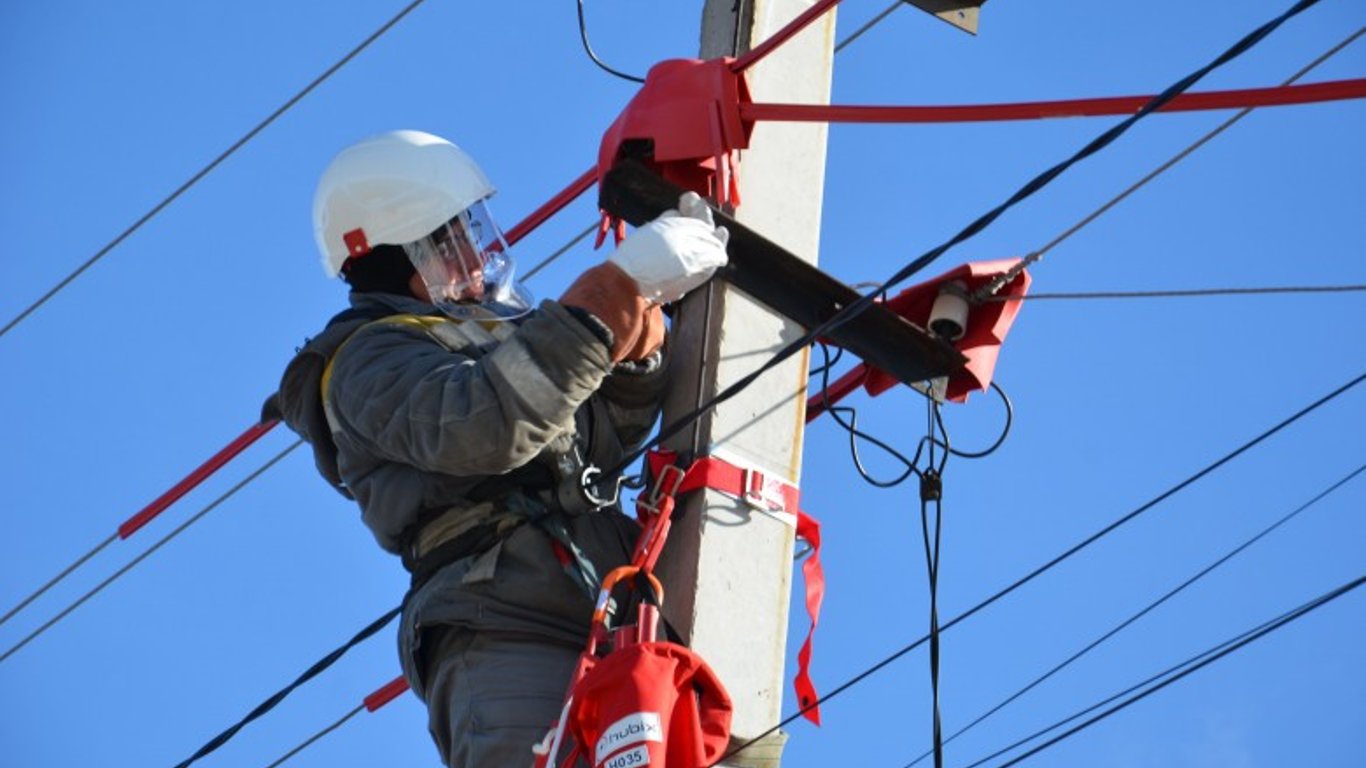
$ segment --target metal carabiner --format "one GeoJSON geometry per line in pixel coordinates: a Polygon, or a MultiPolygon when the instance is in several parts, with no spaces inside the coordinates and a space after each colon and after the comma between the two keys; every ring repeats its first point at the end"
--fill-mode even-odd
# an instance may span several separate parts
{"type": "Polygon", "coordinates": [[[631,476],[618,476],[615,480],[610,495],[603,496],[598,489],[602,483],[599,477],[602,473],[600,469],[592,465],[586,465],[580,473],[577,480],[577,490],[586,502],[596,508],[601,508],[617,504],[620,500],[622,489],[627,488],[635,490],[645,487],[645,479],[643,475],[631,476]]]}

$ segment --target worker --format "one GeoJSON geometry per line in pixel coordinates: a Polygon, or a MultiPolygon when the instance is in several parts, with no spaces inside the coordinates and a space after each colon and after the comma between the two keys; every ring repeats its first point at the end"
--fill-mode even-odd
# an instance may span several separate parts
{"type": "Polygon", "coordinates": [[[396,131],[344,148],[322,175],[314,203],[315,234],[328,275],[341,275],[350,286],[350,306],[294,356],[270,405],[311,445],[320,473],[360,506],[361,517],[383,549],[400,557],[412,575],[398,635],[404,677],[429,709],[429,729],[447,766],[530,766],[533,747],[557,716],[590,622],[592,594],[601,575],[628,561],[638,528],[615,504],[597,508],[616,491],[616,478],[594,478],[592,468],[611,468],[647,437],[657,417],[667,374],[666,328],[660,307],[704,283],[725,260],[726,231],[714,225],[707,205],[690,193],[675,210],[632,232],[607,260],[584,271],[558,299],[534,303],[516,277],[513,254],[486,207],[494,189],[476,164],[457,145],[418,131],[396,131]]]}

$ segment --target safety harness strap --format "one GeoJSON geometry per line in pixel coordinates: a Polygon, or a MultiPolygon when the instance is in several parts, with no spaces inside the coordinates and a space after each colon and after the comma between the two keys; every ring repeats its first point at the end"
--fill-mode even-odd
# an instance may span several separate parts
{"type": "MultiPolygon", "coordinates": [[[[700,458],[687,468],[669,496],[706,488],[733,496],[755,509],[784,520],[796,528],[797,536],[806,541],[810,549],[802,568],[805,590],[805,604],[810,623],[806,638],[798,654],[798,670],[793,684],[804,716],[815,724],[820,725],[819,698],[809,673],[814,633],[818,623],[825,590],[823,567],[819,558],[821,541],[819,522],[799,509],[800,492],[797,487],[781,479],[754,469],[739,466],[717,456],[713,455],[700,458]]],[[[676,467],[677,454],[669,451],[653,451],[647,456],[652,476],[663,479],[671,467],[676,467]]],[[[657,546],[652,554],[658,556],[657,546]]]]}

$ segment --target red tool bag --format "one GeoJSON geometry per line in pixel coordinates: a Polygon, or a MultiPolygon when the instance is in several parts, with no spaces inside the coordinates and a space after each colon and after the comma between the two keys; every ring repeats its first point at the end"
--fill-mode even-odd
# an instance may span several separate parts
{"type": "Polygon", "coordinates": [[[684,647],[666,642],[645,642],[614,651],[593,665],[576,687],[568,728],[594,768],[665,768],[705,768],[720,759],[728,743],[732,710],[731,700],[714,672],[699,656],[684,647]]]}
{"type": "MultiPolygon", "coordinates": [[[[720,759],[728,745],[733,704],[718,676],[699,656],[683,646],[654,639],[664,589],[650,571],[636,564],[613,569],[603,581],[593,619],[588,645],[582,655],[560,717],[535,752],[534,768],[552,768],[567,733],[575,745],[558,765],[567,768],[582,756],[593,768],[706,768],[720,759]],[[640,599],[636,624],[609,631],[613,589],[626,578],[642,577],[653,589],[652,599],[640,599]],[[598,652],[610,635],[614,648],[603,657],[598,652]]],[[[647,541],[662,522],[667,529],[667,515],[659,515],[647,523],[647,541]]],[[[643,548],[637,559],[649,559],[643,548]]]]}

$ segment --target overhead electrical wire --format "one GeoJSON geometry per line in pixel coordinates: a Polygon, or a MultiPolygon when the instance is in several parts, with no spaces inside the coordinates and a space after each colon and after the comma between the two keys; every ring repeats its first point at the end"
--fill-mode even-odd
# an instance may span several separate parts
{"type": "Polygon", "coordinates": [[[1355,579],[1310,601],[1231,644],[1154,685],[1134,695],[1088,720],[1010,760],[995,767],[1006,768],[1017,764],[1099,722],[1216,661],[1277,630],[1356,589],[1366,582],[1366,575],[1355,579]]]}
{"type": "Polygon", "coordinates": [[[619,78],[636,83],[644,84],[644,78],[628,74],[611,67],[601,60],[593,49],[589,40],[585,19],[584,0],[577,0],[577,15],[581,42],[585,52],[595,65],[604,71],[619,78]]]}
{"type": "Polygon", "coordinates": [[[1297,286],[1189,289],[1172,289],[1141,291],[1110,291],[1035,293],[1023,296],[991,296],[984,298],[984,302],[1000,302],[1054,300],[1136,299],[1153,298],[1180,298],[1229,296],[1304,294],[1366,292],[1366,284],[1350,284],[1323,286],[1297,286]]]}
{"type": "MultiPolygon", "coordinates": [[[[1208,475],[1328,403],[1366,381],[1365,372],[1318,399],[1139,506],[1099,530],[942,625],[939,632],[945,632],[1020,588],[1088,547],[1092,544],[1208,475]]],[[[803,711],[829,701],[921,645],[930,638],[926,635],[900,649],[859,673],[767,730],[727,752],[717,764],[753,745],[802,716],[803,711]]]]}
{"type": "MultiPolygon", "coordinates": [[[[1017,265],[996,280],[983,287],[973,298],[979,301],[990,295],[994,294],[1011,281],[1021,272],[1041,260],[1044,255],[1098,218],[1116,205],[1178,163],[1251,113],[1256,107],[1245,107],[1141,178],[1070,227],[1040,248],[1027,254],[1017,265]]],[[[1281,87],[1291,85],[1345,48],[1366,33],[1366,27],[1362,27],[1320,55],[1281,83],[1281,87]]]]}
{"type": "Polygon", "coordinates": [[[1228,639],[1144,679],[1114,694],[1047,726],[963,767],[968,768],[978,768],[984,764],[1064,726],[1102,707],[1191,667],[1240,642],[1293,616],[1319,600],[1315,599],[1228,639]]]}
{"type": "Polygon", "coordinates": [[[30,315],[169,205],[301,100],[375,41],[421,4],[425,0],[414,0],[340,59],[225,150],[88,259],[17,316],[0,329],[0,338],[30,315]]]}
{"type": "Polygon", "coordinates": [[[340,718],[318,731],[274,761],[267,765],[266,768],[276,768],[311,745],[339,728],[366,708],[363,704],[356,706],[340,718]]]}
{"type": "Polygon", "coordinates": [[[338,728],[362,710],[373,712],[408,690],[404,677],[398,677],[368,696],[357,706],[338,719],[312,735],[304,741],[270,764],[265,768],[276,768],[312,744],[338,728]]]}
{"type": "Polygon", "coordinates": [[[846,47],[851,44],[880,23],[905,3],[904,0],[895,0],[894,2],[872,19],[841,41],[837,42],[834,48],[834,52],[838,53],[846,47]]]}
{"type": "Polygon", "coordinates": [[[287,697],[291,692],[329,667],[338,660],[350,649],[375,634],[400,614],[401,605],[387,612],[358,632],[341,646],[335,649],[312,665],[288,685],[268,698],[239,721],[206,743],[190,757],[176,765],[175,768],[184,768],[217,749],[225,743],[243,727],[271,710],[287,697]]]}
{"type": "Polygon", "coordinates": [[[19,612],[117,539],[127,539],[163,512],[186,494],[276,426],[277,421],[267,420],[253,425],[167,491],[119,525],[115,533],[100,543],[23,600],[0,619],[1,626],[19,612]]]}
{"type": "MultiPolygon", "coordinates": [[[[734,397],[771,369],[869,308],[890,289],[920,271],[955,246],[975,236],[1008,210],[1036,193],[1072,166],[1111,144],[1140,120],[1157,110],[1214,70],[1249,50],[1290,18],[1317,4],[1321,0],[1300,0],[1288,10],[1249,33],[1212,61],[1173,84],[1151,100],[1138,111],[1101,134],[1067,159],[1053,166],[1022,186],[1006,200],[973,221],[948,240],[905,265],[875,289],[846,306],[830,318],[780,350],[755,370],[734,382],[712,397],[703,405],[662,427],[656,436],[602,473],[604,477],[618,476],[637,462],[645,453],[681,432],[712,408],[734,397]]],[[[747,60],[754,59],[761,46],[736,63],[737,67],[747,60]]],[[[808,14],[825,4],[819,2],[808,14]]]]}
{"type": "Polygon", "coordinates": [[[63,619],[84,603],[104,589],[229,498],[301,445],[303,441],[299,438],[187,520],[160,539],[146,550],[76,600],[13,646],[0,655],[0,664],[9,657],[63,619]]]}
{"type": "MultiPolygon", "coordinates": [[[[1290,512],[1284,515],[1185,580],[1181,583],[1107,631],[1085,646],[1031,681],[953,733],[944,740],[945,745],[970,730],[1094,649],[1249,548],[1256,543],[1364,472],[1366,468],[1365,463],[1290,512]]],[[[903,768],[910,768],[931,755],[933,751],[926,751],[903,768]]]]}
{"type": "Polygon", "coordinates": [[[595,222],[576,236],[538,263],[521,278],[524,281],[528,281],[536,274],[570,250],[598,229],[599,223],[595,222]]]}

